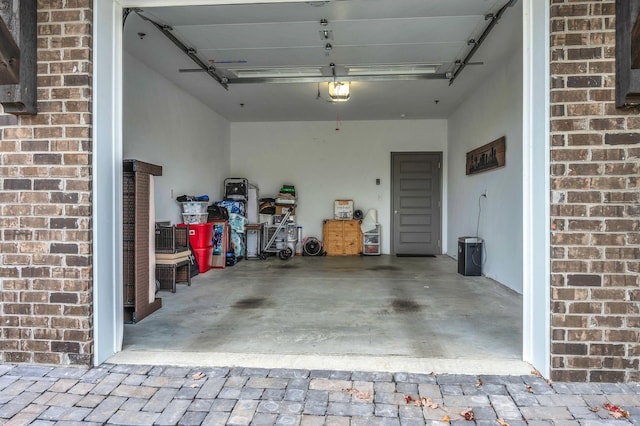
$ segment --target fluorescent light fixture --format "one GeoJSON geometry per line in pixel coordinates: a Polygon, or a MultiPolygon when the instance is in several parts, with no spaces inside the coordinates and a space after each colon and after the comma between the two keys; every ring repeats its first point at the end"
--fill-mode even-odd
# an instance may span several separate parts
{"type": "Polygon", "coordinates": [[[350,66],[345,66],[349,75],[357,76],[370,75],[413,75],[432,74],[436,72],[440,65],[438,64],[391,64],[387,65],[372,65],[350,66]]]}
{"type": "Polygon", "coordinates": [[[323,75],[321,69],[318,67],[304,67],[286,68],[267,67],[263,68],[251,68],[231,69],[227,70],[231,72],[238,78],[264,78],[287,77],[320,77],[323,75]]]}
{"type": "Polygon", "coordinates": [[[344,102],[350,99],[350,93],[349,82],[330,82],[328,90],[329,90],[329,95],[332,101],[337,102],[344,102]]]}

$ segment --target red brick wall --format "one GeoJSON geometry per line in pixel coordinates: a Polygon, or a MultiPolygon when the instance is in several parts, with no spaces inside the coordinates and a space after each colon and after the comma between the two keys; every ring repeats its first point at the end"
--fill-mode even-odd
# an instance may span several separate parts
{"type": "Polygon", "coordinates": [[[551,177],[552,287],[551,291],[552,331],[552,379],[572,381],[638,381],[640,363],[640,235],[639,228],[640,206],[640,109],[619,110],[615,108],[615,0],[551,0],[551,177]]]}
{"type": "Polygon", "coordinates": [[[91,188],[92,182],[91,156],[92,26],[92,0],[38,0],[38,115],[18,117],[0,114],[0,227],[2,238],[0,245],[0,272],[2,301],[0,315],[0,349],[3,362],[22,362],[90,365],[92,357],[92,258],[91,188]]]}

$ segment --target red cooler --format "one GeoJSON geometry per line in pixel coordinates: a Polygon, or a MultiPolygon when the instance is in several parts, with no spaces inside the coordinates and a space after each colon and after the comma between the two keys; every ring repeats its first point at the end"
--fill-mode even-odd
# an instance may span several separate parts
{"type": "MultiPolygon", "coordinates": [[[[190,244],[193,249],[201,249],[208,248],[212,246],[213,231],[213,222],[207,222],[209,223],[197,224],[189,224],[189,240],[190,244]]],[[[176,225],[182,227],[187,226],[184,224],[180,224],[176,225]]]]}
{"type": "Polygon", "coordinates": [[[204,248],[192,248],[192,251],[198,263],[199,268],[199,272],[202,273],[206,272],[211,269],[212,265],[212,261],[213,247],[212,246],[204,248]]]}

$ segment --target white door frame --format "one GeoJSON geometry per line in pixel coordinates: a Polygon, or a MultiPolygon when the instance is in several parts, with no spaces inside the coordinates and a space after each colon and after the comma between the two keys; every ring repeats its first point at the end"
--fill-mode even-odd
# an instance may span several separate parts
{"type": "MultiPolygon", "coordinates": [[[[96,366],[121,349],[123,333],[122,260],[122,232],[117,225],[122,223],[121,181],[122,163],[122,9],[126,7],[144,7],[288,2],[303,2],[307,0],[94,0],[94,125],[93,129],[94,213],[93,293],[94,321],[94,362],[96,366]]],[[[523,0],[523,6],[523,261],[523,360],[531,363],[543,374],[548,376],[550,368],[550,242],[548,227],[550,214],[549,187],[549,1],[523,0]]]]}
{"type": "Polygon", "coordinates": [[[523,183],[523,359],[533,365],[548,378],[550,374],[550,236],[549,228],[550,218],[550,98],[549,94],[550,66],[549,52],[550,2],[537,0],[524,0],[523,9],[523,183]]]}
{"type": "Polygon", "coordinates": [[[121,350],[123,333],[122,229],[118,224],[122,224],[122,160],[121,65],[121,32],[114,29],[121,28],[122,14],[121,8],[113,1],[94,0],[93,5],[94,24],[93,29],[94,56],[93,73],[93,154],[92,158],[93,180],[93,308],[94,364],[99,365],[112,355],[121,350]]]}

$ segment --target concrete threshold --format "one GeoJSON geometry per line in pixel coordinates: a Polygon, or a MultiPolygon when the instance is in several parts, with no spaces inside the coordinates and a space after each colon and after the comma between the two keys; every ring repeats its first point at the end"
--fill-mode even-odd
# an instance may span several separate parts
{"type": "Polygon", "coordinates": [[[226,352],[195,352],[148,350],[140,351],[126,350],[116,354],[106,361],[113,364],[164,365],[198,367],[236,367],[272,369],[276,368],[316,370],[366,371],[420,373],[488,375],[529,375],[533,369],[531,365],[521,360],[511,359],[458,359],[420,358],[400,356],[323,355],[297,354],[230,353],[226,352]]]}

